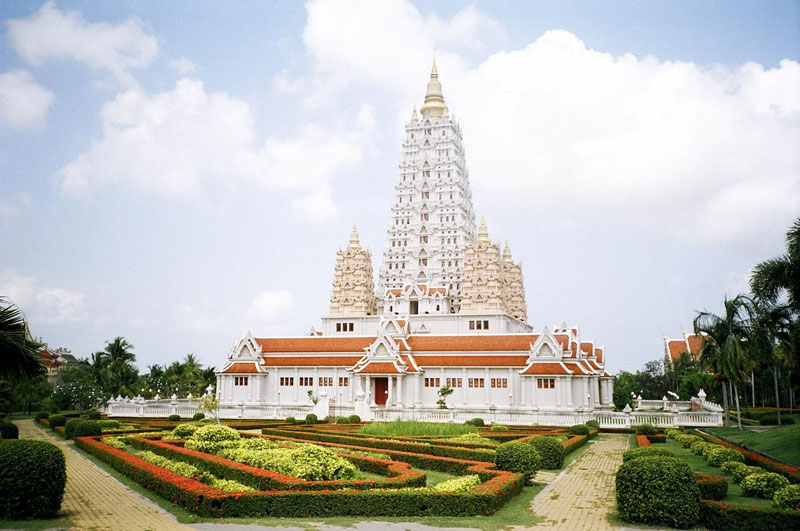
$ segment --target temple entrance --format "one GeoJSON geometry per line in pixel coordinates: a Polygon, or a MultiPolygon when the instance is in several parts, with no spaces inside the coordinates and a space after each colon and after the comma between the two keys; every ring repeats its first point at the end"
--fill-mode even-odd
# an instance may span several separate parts
{"type": "Polygon", "coordinates": [[[384,377],[379,377],[374,379],[375,385],[375,391],[374,400],[376,405],[385,406],[387,401],[388,393],[388,378],[384,377]]]}

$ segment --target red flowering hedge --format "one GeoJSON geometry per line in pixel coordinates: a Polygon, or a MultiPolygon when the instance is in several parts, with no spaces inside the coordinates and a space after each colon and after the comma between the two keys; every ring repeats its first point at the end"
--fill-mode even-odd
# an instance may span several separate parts
{"type": "Polygon", "coordinates": [[[727,497],[728,485],[727,480],[723,477],[704,474],[700,473],[696,473],[697,482],[700,492],[700,498],[706,500],[723,500],[727,497]]]}
{"type": "Polygon", "coordinates": [[[761,531],[784,531],[794,529],[800,529],[800,510],[776,509],[772,507],[733,505],[711,500],[700,500],[700,525],[713,530],[757,529],[761,531]]]}
{"type": "Polygon", "coordinates": [[[650,443],[660,444],[665,443],[666,443],[666,435],[662,434],[656,434],[654,435],[646,435],[646,437],[650,443]]]}
{"type": "Polygon", "coordinates": [[[648,447],[652,446],[650,441],[646,435],[637,435],[636,438],[637,446],[641,448],[642,447],[648,447]]]}
{"type": "MultiPolygon", "coordinates": [[[[389,477],[384,480],[349,480],[327,481],[308,481],[261,468],[255,467],[209,454],[184,448],[177,443],[143,438],[133,438],[129,441],[137,449],[148,450],[171,459],[186,462],[211,473],[220,478],[234,480],[259,490],[297,490],[360,489],[424,487],[427,479],[423,473],[412,470],[410,465],[406,463],[361,456],[343,455],[362,470],[389,477]]],[[[337,453],[346,454],[346,451],[337,453]]]]}
{"type": "Polygon", "coordinates": [[[780,474],[786,477],[793,483],[800,483],[800,468],[779,462],[754,452],[748,450],[742,447],[714,437],[702,432],[697,432],[697,434],[706,440],[735,450],[744,455],[746,464],[761,467],[769,471],[780,474]]]}
{"type": "Polygon", "coordinates": [[[364,490],[349,489],[310,491],[305,490],[259,491],[248,493],[231,493],[218,490],[151,464],[123,451],[115,449],[90,436],[75,440],[77,446],[104,461],[146,488],[193,513],[206,517],[244,517],[267,516],[293,517],[352,516],[431,516],[435,515],[458,516],[490,515],[523,489],[523,478],[521,474],[495,470],[492,464],[477,462],[464,462],[469,473],[479,474],[484,482],[471,490],[461,493],[441,493],[424,490],[394,491],[384,489],[364,490]]]}
{"type": "MultiPolygon", "coordinates": [[[[564,448],[564,454],[567,455],[571,452],[584,445],[589,439],[592,435],[590,430],[590,435],[576,435],[561,443],[564,448]]],[[[595,430],[595,434],[597,433],[595,430]]]]}

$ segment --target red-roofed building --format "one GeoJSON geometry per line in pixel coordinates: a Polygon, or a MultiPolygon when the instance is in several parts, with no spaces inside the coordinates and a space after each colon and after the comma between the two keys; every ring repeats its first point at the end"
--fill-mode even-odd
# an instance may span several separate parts
{"type": "Polygon", "coordinates": [[[700,354],[701,349],[704,341],[704,336],[682,331],[682,338],[668,338],[663,335],[664,345],[664,356],[665,364],[671,364],[680,359],[683,354],[688,354],[693,358],[697,358],[700,354]]]}

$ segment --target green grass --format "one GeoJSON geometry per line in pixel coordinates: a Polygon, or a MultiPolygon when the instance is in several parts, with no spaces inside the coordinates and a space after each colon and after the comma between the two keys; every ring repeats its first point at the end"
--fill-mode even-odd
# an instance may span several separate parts
{"type": "Polygon", "coordinates": [[[797,444],[800,439],[800,423],[793,425],[785,426],[761,432],[755,432],[744,430],[740,432],[735,428],[713,428],[706,430],[713,435],[718,435],[737,443],[759,451],[794,465],[800,467],[800,445],[797,444]]]}
{"type": "Polygon", "coordinates": [[[443,472],[428,470],[417,469],[413,469],[426,474],[426,487],[432,487],[443,482],[458,478],[459,476],[448,474],[443,472]]]}
{"type": "Polygon", "coordinates": [[[669,438],[666,443],[657,445],[670,451],[678,457],[686,461],[695,473],[700,473],[724,477],[728,483],[728,495],[723,501],[727,503],[745,505],[771,506],[771,500],[743,497],[740,485],[736,483],[719,468],[713,467],[709,465],[703,456],[694,454],[689,449],[669,438]]]}
{"type": "Polygon", "coordinates": [[[477,432],[477,428],[470,425],[447,423],[433,423],[429,422],[396,420],[388,423],[371,423],[361,427],[360,432],[368,435],[387,436],[426,436],[449,435],[459,435],[472,432],[477,432]]]}
{"type": "Polygon", "coordinates": [[[39,530],[70,529],[74,528],[74,523],[67,517],[59,517],[61,518],[29,520],[4,520],[0,521],[0,529],[31,530],[39,530]]]}

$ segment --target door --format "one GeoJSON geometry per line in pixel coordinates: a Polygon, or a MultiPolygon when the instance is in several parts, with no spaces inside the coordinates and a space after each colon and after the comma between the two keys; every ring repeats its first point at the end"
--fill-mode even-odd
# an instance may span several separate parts
{"type": "Polygon", "coordinates": [[[385,406],[387,401],[388,393],[388,378],[385,377],[381,378],[374,378],[375,384],[375,404],[378,405],[385,406]]]}

